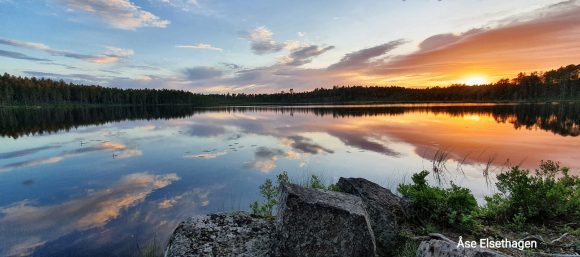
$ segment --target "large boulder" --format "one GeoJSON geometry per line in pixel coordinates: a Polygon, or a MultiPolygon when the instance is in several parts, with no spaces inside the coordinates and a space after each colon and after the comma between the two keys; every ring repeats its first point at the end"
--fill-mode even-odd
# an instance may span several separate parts
{"type": "Polygon", "coordinates": [[[191,217],[182,222],[175,230],[170,239],[165,252],[165,257],[196,257],[201,256],[214,257],[228,257],[232,256],[249,257],[268,257],[272,256],[272,243],[274,228],[274,222],[266,219],[261,218],[244,213],[237,213],[233,214],[214,214],[203,216],[197,216],[191,217]]]}
{"type": "Polygon", "coordinates": [[[276,223],[277,237],[275,251],[277,256],[286,257],[315,257],[319,256],[338,257],[350,257],[354,256],[361,257],[372,257],[376,256],[374,239],[367,214],[359,197],[347,194],[335,192],[328,192],[307,188],[292,184],[284,185],[276,223]]]}
{"type": "Polygon", "coordinates": [[[493,251],[477,247],[473,248],[458,247],[457,243],[450,240],[440,239],[432,239],[430,240],[421,242],[418,248],[416,257],[507,257],[509,256],[493,251]]]}
{"type": "Polygon", "coordinates": [[[401,240],[399,237],[401,230],[408,226],[409,222],[410,214],[408,213],[411,209],[408,201],[392,193],[391,191],[365,179],[359,178],[343,178],[341,177],[337,184],[338,188],[343,192],[355,195],[361,198],[364,204],[364,207],[369,216],[377,247],[377,251],[380,256],[394,256],[394,251],[401,240]]]}

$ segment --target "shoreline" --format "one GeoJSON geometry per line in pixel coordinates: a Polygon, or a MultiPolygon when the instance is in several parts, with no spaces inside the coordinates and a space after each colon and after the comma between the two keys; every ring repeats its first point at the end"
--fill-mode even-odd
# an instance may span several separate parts
{"type": "Polygon", "coordinates": [[[366,106],[371,107],[380,107],[381,104],[385,107],[400,105],[428,105],[432,104],[439,105],[483,105],[487,104],[492,105],[544,104],[579,103],[580,99],[545,99],[543,100],[536,100],[532,101],[528,100],[516,101],[364,101],[342,102],[315,102],[311,103],[307,102],[291,103],[276,103],[262,102],[243,104],[234,103],[230,104],[212,105],[174,104],[54,104],[32,105],[0,105],[0,109],[31,109],[50,108],[54,109],[63,108],[74,108],[129,107],[180,107],[203,108],[236,107],[336,107],[362,107],[366,106]]]}

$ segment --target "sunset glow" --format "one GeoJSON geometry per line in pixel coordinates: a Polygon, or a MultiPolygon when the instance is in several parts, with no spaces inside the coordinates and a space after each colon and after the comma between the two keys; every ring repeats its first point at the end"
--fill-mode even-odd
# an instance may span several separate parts
{"type": "Polygon", "coordinates": [[[128,88],[169,88],[204,93],[270,93],[290,90],[301,91],[337,85],[394,85],[419,88],[463,83],[469,85],[485,84],[503,78],[511,78],[521,72],[545,71],[580,61],[580,49],[577,36],[580,31],[580,0],[448,1],[367,1],[359,2],[339,1],[332,5],[300,1],[271,4],[267,1],[237,2],[165,0],[138,1],[132,0],[57,1],[53,0],[26,3],[8,0],[0,2],[0,53],[0,70],[18,76],[41,77],[77,83],[128,88]],[[300,16],[300,22],[287,22],[300,16]],[[257,9],[268,16],[256,14],[257,9]],[[474,70],[480,74],[465,73],[474,70]]]}
{"type": "Polygon", "coordinates": [[[489,82],[485,77],[481,76],[471,76],[473,77],[468,77],[463,80],[462,83],[468,85],[479,85],[488,84],[489,82]]]}

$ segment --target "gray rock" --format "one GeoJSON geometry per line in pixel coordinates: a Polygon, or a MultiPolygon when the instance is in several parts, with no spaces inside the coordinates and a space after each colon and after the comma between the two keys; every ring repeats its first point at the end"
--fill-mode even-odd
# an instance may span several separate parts
{"type": "Polygon", "coordinates": [[[360,198],[352,195],[335,192],[329,192],[301,187],[293,184],[284,186],[276,223],[277,237],[275,251],[277,256],[286,257],[315,257],[319,256],[340,257],[344,256],[375,257],[375,245],[373,235],[368,218],[360,198]]]}
{"type": "Polygon", "coordinates": [[[271,221],[244,213],[237,213],[235,214],[213,214],[205,216],[196,216],[189,218],[181,223],[175,230],[170,239],[165,252],[165,257],[195,257],[199,256],[216,257],[228,256],[259,257],[267,257],[272,256],[272,246],[273,232],[275,231],[273,221],[271,221]]]}
{"type": "Polygon", "coordinates": [[[338,188],[343,192],[355,195],[360,197],[364,203],[364,207],[369,216],[377,247],[377,251],[380,256],[394,256],[394,250],[400,242],[399,233],[409,223],[407,220],[410,215],[408,213],[411,208],[409,202],[394,194],[391,191],[365,179],[359,178],[340,178],[337,184],[338,188]]]}
{"type": "Polygon", "coordinates": [[[457,243],[449,240],[432,239],[430,240],[421,242],[418,248],[416,257],[506,257],[508,256],[497,252],[486,249],[478,248],[469,248],[457,247],[457,243]]]}

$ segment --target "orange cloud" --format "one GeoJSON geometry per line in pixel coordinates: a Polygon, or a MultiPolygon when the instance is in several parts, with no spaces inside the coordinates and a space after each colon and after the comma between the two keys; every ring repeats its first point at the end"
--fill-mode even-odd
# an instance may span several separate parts
{"type": "MultiPolygon", "coordinates": [[[[301,90],[336,85],[396,85],[412,87],[423,87],[456,83],[465,83],[466,78],[477,76],[488,81],[496,81],[502,78],[513,77],[518,73],[553,69],[565,65],[577,63],[580,58],[580,44],[577,43],[580,38],[580,4],[579,0],[570,0],[491,23],[487,27],[476,28],[460,33],[448,33],[429,36],[417,45],[418,49],[412,53],[393,56],[391,52],[403,44],[408,44],[407,40],[399,39],[349,53],[335,63],[325,68],[316,69],[276,64],[271,66],[239,70],[231,74],[224,73],[200,82],[189,78],[190,86],[204,89],[211,92],[222,92],[238,90],[250,92],[278,92],[282,89],[292,88],[301,90]]],[[[255,38],[266,38],[255,47],[262,52],[273,52],[279,50],[271,40],[270,30],[259,33],[255,32],[255,38]]],[[[291,60],[287,56],[282,58],[282,63],[287,63],[291,60]]]]}
{"type": "Polygon", "coordinates": [[[537,10],[530,14],[501,21],[497,27],[475,29],[459,34],[442,34],[429,37],[419,44],[419,50],[411,54],[398,56],[385,63],[378,64],[365,72],[384,76],[387,80],[395,76],[422,74],[422,76],[402,78],[399,82],[406,85],[423,85],[446,84],[450,82],[457,82],[468,73],[473,72],[486,74],[495,79],[512,76],[521,71],[546,70],[577,62],[580,58],[580,46],[578,42],[580,31],[580,5],[578,1],[568,1],[537,10]]]}
{"type": "Polygon", "coordinates": [[[180,179],[176,174],[156,175],[144,173],[134,173],[124,177],[110,187],[87,195],[84,197],[55,205],[37,206],[28,201],[21,202],[0,208],[0,225],[10,237],[0,236],[0,249],[6,249],[13,255],[26,255],[36,247],[41,246],[44,242],[53,240],[74,231],[85,230],[105,225],[111,220],[119,216],[121,211],[142,202],[146,197],[154,191],[163,188],[180,179]],[[31,239],[31,234],[38,235],[31,239]]]}

